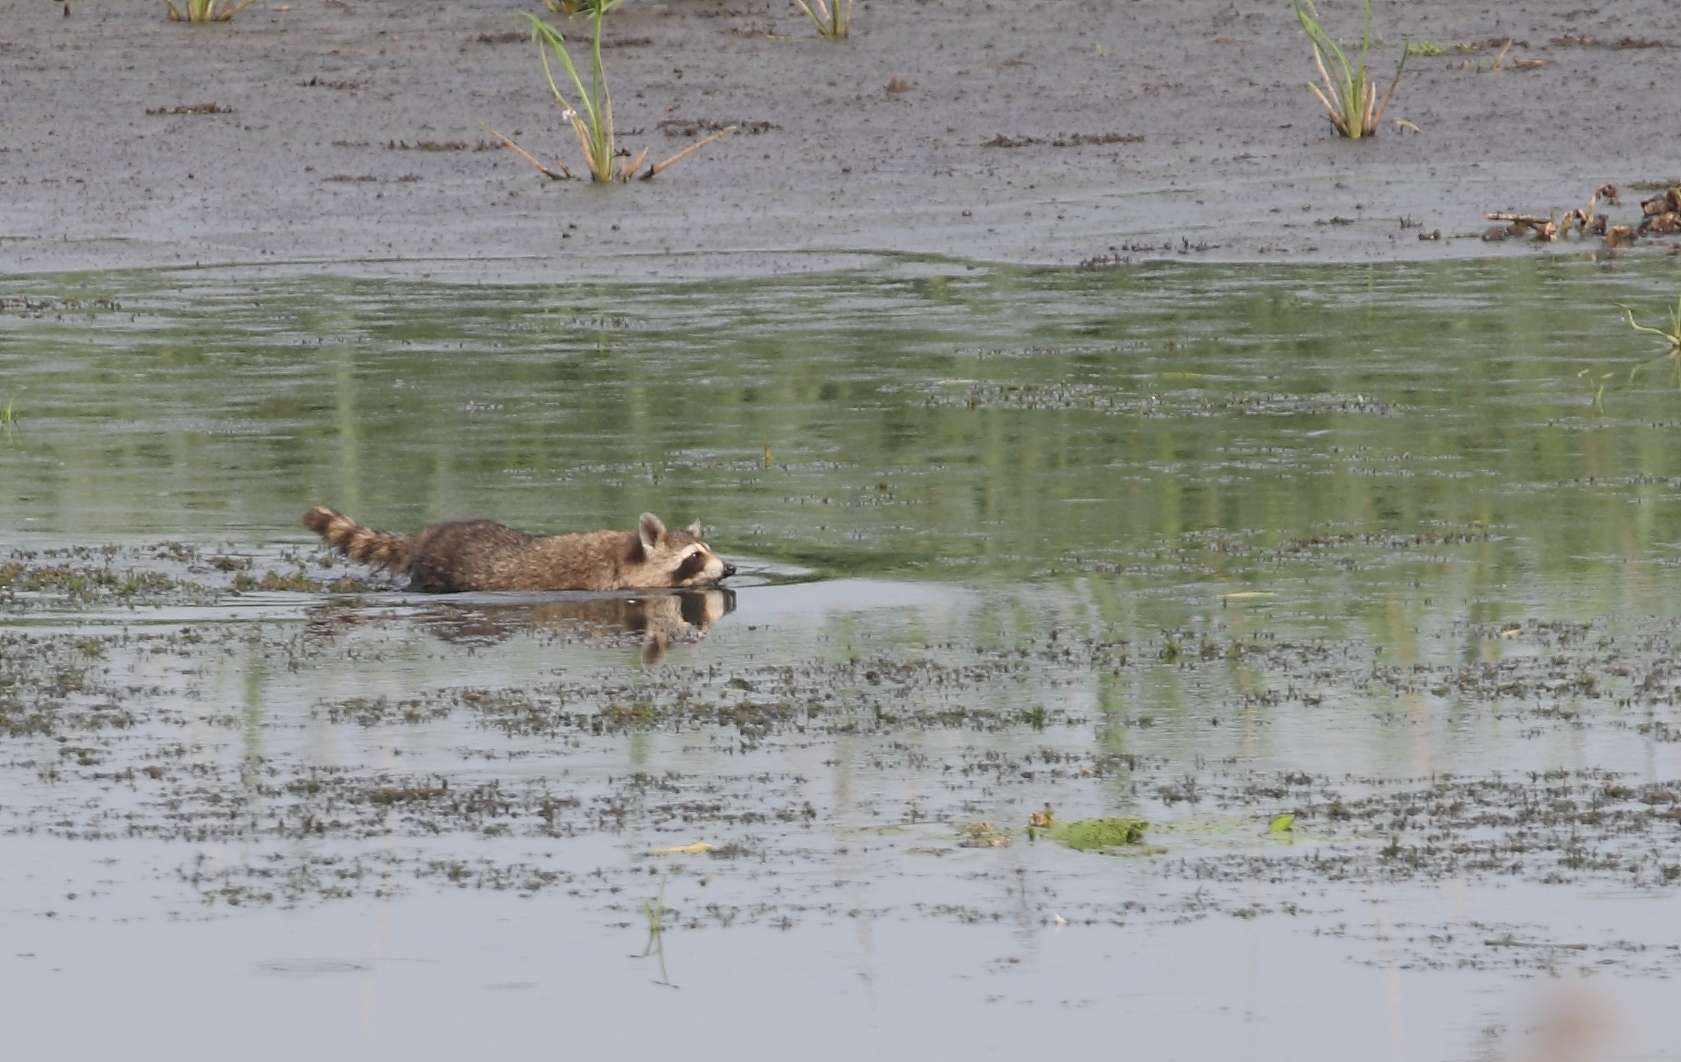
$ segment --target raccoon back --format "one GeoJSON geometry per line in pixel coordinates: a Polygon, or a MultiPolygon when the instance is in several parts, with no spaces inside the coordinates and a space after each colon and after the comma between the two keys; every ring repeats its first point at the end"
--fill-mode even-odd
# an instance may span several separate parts
{"type": "Polygon", "coordinates": [[[611,591],[619,589],[711,585],[736,571],[698,540],[699,524],[680,530],[668,530],[654,514],[643,513],[636,532],[609,530],[538,537],[489,520],[457,521],[429,525],[410,537],[374,531],[327,507],[317,507],[305,515],[305,524],[352,558],[410,576],[409,590],[439,593],[474,591],[611,591]]]}
{"type": "Polygon", "coordinates": [[[431,524],[414,536],[408,570],[411,577],[410,590],[437,593],[508,590],[609,589],[614,587],[590,585],[587,578],[580,581],[576,572],[555,570],[543,561],[541,543],[549,541],[486,519],[431,524]]]}

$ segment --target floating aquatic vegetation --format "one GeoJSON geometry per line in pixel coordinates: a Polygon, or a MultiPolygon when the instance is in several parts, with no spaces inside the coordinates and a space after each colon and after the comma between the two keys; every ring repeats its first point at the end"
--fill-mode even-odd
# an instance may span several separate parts
{"type": "Polygon", "coordinates": [[[1052,838],[1069,847],[1081,851],[1107,852],[1142,845],[1148,824],[1144,819],[1129,817],[1112,817],[1079,821],[1053,826],[1051,830],[1052,838]]]}
{"type": "Polygon", "coordinates": [[[988,848],[1008,847],[1011,843],[1011,838],[1000,828],[989,822],[980,822],[966,825],[959,830],[960,838],[959,847],[988,848]]]}

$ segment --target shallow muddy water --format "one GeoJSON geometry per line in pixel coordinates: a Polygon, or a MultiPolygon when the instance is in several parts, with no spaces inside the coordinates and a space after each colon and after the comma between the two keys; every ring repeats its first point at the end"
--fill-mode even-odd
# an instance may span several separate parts
{"type": "Polygon", "coordinates": [[[1589,1057],[1655,1057],[1681,1032],[1666,988],[1681,962],[1675,890],[1681,889],[1681,390],[1649,338],[1630,331],[1614,304],[1672,305],[1674,265],[1560,260],[1348,268],[1176,267],[1033,272],[908,259],[887,270],[748,283],[497,288],[192,271],[0,280],[0,526],[0,1013],[27,1057],[119,1051],[148,1057],[407,1058],[487,1048],[633,1058],[666,1049],[704,1058],[1119,1051],[1149,1058],[1527,1058],[1561,1046],[1547,1013],[1589,1030],[1589,1057]],[[472,514],[551,531],[696,519],[741,572],[728,590],[694,594],[417,596],[317,548],[298,521],[316,503],[394,531],[472,514]],[[1058,821],[1138,815],[1151,826],[1123,855],[1073,851],[1027,828],[1048,805],[1058,821]]]}

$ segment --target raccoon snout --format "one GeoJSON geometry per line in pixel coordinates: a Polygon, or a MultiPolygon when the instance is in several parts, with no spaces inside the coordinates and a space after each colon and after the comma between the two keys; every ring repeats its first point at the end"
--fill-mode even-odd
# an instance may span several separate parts
{"type": "Polygon", "coordinates": [[[727,578],[736,574],[737,568],[732,564],[725,562],[723,568],[720,578],[727,578]]]}

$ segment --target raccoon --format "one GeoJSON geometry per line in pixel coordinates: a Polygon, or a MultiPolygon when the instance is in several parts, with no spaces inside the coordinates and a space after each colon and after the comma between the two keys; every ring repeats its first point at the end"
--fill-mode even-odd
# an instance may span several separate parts
{"type": "Polygon", "coordinates": [[[553,536],[534,536],[488,520],[446,522],[427,526],[413,536],[393,535],[363,526],[333,509],[317,506],[304,515],[304,525],[355,560],[409,576],[408,590],[423,592],[595,590],[706,587],[734,574],[736,569],[713,553],[699,538],[699,522],[681,530],[668,530],[656,515],[643,513],[636,532],[609,530],[553,536]]]}

